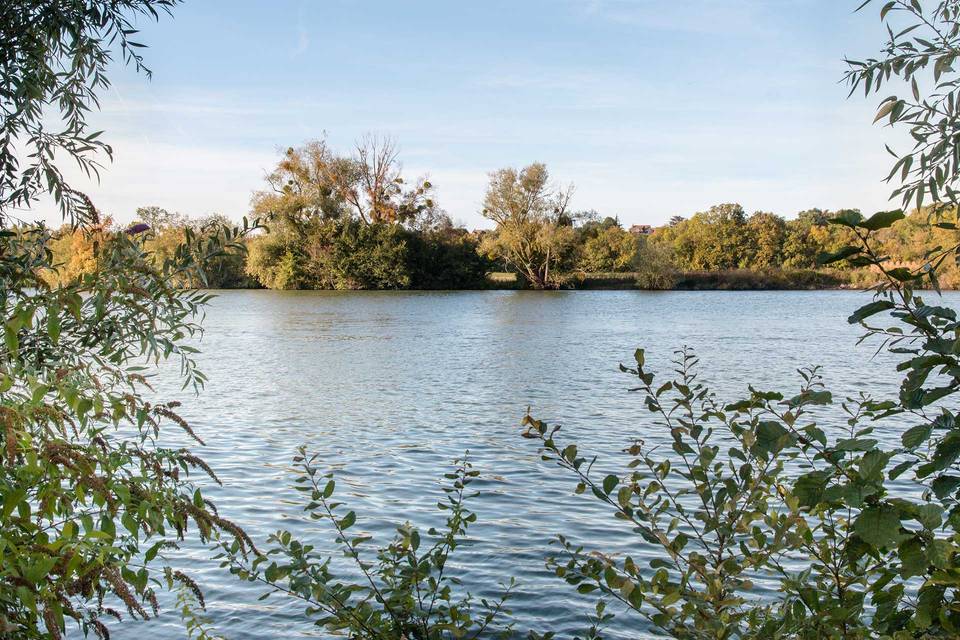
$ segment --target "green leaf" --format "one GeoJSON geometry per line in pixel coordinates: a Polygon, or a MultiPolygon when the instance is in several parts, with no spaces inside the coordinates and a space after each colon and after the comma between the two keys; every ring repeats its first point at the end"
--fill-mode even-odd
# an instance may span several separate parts
{"type": "Polygon", "coordinates": [[[960,476],[941,475],[934,479],[932,483],[932,488],[938,499],[943,499],[955,492],[958,487],[960,487],[960,476]]]}
{"type": "Polygon", "coordinates": [[[858,227],[873,231],[889,227],[897,221],[906,218],[902,210],[893,210],[891,211],[885,211],[877,212],[868,219],[856,224],[858,227]]]}
{"type": "Polygon", "coordinates": [[[878,445],[878,440],[869,438],[848,438],[838,440],[834,448],[835,451],[864,452],[874,449],[878,445]]]}
{"type": "Polygon", "coordinates": [[[18,333],[9,323],[4,326],[4,338],[6,347],[12,357],[16,358],[19,346],[18,333]]]}
{"type": "Polygon", "coordinates": [[[774,454],[780,451],[785,447],[790,445],[794,442],[794,438],[787,429],[777,422],[769,421],[762,421],[758,423],[755,434],[756,436],[756,442],[755,446],[761,451],[767,453],[774,454]]]}
{"type": "Polygon", "coordinates": [[[828,391],[810,391],[808,390],[786,401],[786,404],[792,408],[795,408],[802,405],[826,405],[832,403],[832,394],[828,391]]]}
{"type": "Polygon", "coordinates": [[[865,500],[878,492],[875,487],[860,482],[850,483],[842,485],[834,485],[830,486],[824,491],[823,500],[826,502],[840,502],[848,506],[855,508],[862,508],[865,500]]]}
{"type": "Polygon", "coordinates": [[[904,432],[901,437],[901,441],[904,447],[908,449],[915,449],[925,442],[931,435],[933,428],[933,424],[926,424],[913,427],[904,432]]]}
{"type": "Polygon", "coordinates": [[[838,215],[833,218],[829,219],[829,223],[845,226],[852,228],[858,226],[863,221],[863,217],[858,211],[852,210],[846,210],[838,212],[838,215]]]}
{"type": "Polygon", "coordinates": [[[940,527],[943,521],[943,509],[938,505],[929,503],[920,505],[917,509],[917,519],[927,530],[934,530],[940,527]]]}
{"type": "Polygon", "coordinates": [[[881,312],[895,307],[894,303],[886,300],[877,300],[861,307],[855,311],[852,315],[848,317],[849,324],[855,324],[860,322],[866,318],[881,312]]]}
{"type": "Polygon", "coordinates": [[[904,578],[923,574],[928,565],[928,561],[921,545],[917,539],[911,538],[899,547],[898,552],[901,562],[901,574],[904,578]]]}
{"type": "Polygon", "coordinates": [[[854,246],[847,246],[835,252],[827,253],[820,253],[817,258],[817,263],[821,265],[829,264],[840,261],[861,253],[861,249],[854,246]]]}
{"type": "Polygon", "coordinates": [[[800,476],[794,484],[793,493],[798,499],[801,507],[813,507],[821,501],[830,473],[823,471],[814,471],[800,476]]]}
{"type": "Polygon", "coordinates": [[[878,480],[882,480],[883,471],[892,454],[876,450],[871,450],[861,458],[859,468],[861,479],[869,481],[878,480]]]}
{"type": "Polygon", "coordinates": [[[48,310],[47,321],[47,332],[52,342],[58,343],[61,331],[61,326],[58,308],[52,308],[48,310]]]}
{"type": "Polygon", "coordinates": [[[863,541],[878,548],[894,547],[901,539],[900,526],[900,514],[899,510],[889,505],[874,505],[866,508],[858,515],[854,523],[854,530],[863,541]]]}
{"type": "Polygon", "coordinates": [[[610,494],[612,492],[619,482],[618,476],[612,474],[606,476],[603,481],[603,489],[606,494],[610,494]]]}

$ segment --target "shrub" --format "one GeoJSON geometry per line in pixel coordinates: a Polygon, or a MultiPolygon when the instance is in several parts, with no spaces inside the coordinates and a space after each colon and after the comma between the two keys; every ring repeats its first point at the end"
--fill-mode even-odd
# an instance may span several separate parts
{"type": "Polygon", "coordinates": [[[246,274],[255,279],[264,287],[282,290],[308,288],[309,280],[301,266],[305,264],[302,247],[297,236],[287,229],[274,224],[270,233],[258,235],[250,240],[245,270],[246,274]]]}
{"type": "Polygon", "coordinates": [[[473,495],[468,488],[478,474],[464,456],[447,475],[446,498],[437,504],[447,515],[443,530],[431,529],[424,535],[408,522],[397,527],[397,535],[390,544],[371,553],[369,549],[370,536],[353,531],[358,519],[354,511],[347,511],[334,496],[336,483],[331,474],[320,473],[316,454],[309,456],[303,447],[294,459],[297,489],[306,503],[303,509],[313,521],[328,523],[336,544],[353,566],[353,575],[340,576],[333,567],[332,558],[312,542],[302,541],[288,531],[279,531],[268,539],[269,550],[250,559],[239,542],[222,544],[223,565],[241,579],[270,587],[264,597],[277,593],[301,602],[305,608],[305,619],[328,632],[366,640],[393,638],[464,638],[473,639],[494,635],[495,630],[509,635],[511,626],[502,624],[502,618],[510,613],[504,608],[514,584],[512,580],[504,586],[501,596],[494,601],[476,600],[468,593],[459,594],[459,582],[450,566],[450,557],[465,540],[469,525],[477,518],[466,506],[466,500],[473,495]]]}
{"type": "Polygon", "coordinates": [[[191,525],[201,540],[216,538],[221,529],[236,537],[240,550],[251,548],[243,531],[217,513],[189,478],[196,471],[216,479],[211,469],[189,449],[164,447],[157,443],[160,432],[172,426],[202,445],[202,441],[176,412],[178,403],[154,399],[145,375],[147,363],[173,358],[179,360],[184,386],[202,387],[205,377],[195,366],[190,338],[201,331],[197,320],[210,296],[176,289],[170,283],[182,277],[200,277],[204,257],[219,255],[227,248],[240,249],[239,239],[246,230],[230,230],[180,248],[161,265],[154,265],[141,237],[123,232],[93,231],[92,260],[96,268],[50,288],[40,275],[58,270],[47,248],[51,234],[42,227],[0,231],[0,281],[6,294],[0,303],[5,337],[0,359],[0,417],[5,459],[0,472],[3,517],[0,521],[0,627],[23,638],[60,637],[71,618],[85,631],[106,637],[102,616],[121,617],[105,596],[113,596],[131,618],[147,618],[156,613],[155,585],[190,581],[185,575],[156,567],[165,550],[184,537],[191,525]]]}
{"type": "Polygon", "coordinates": [[[487,272],[493,268],[493,263],[479,252],[478,242],[464,230],[449,229],[411,235],[409,266],[411,274],[411,287],[418,289],[476,289],[485,287],[487,272]]]}
{"type": "Polygon", "coordinates": [[[357,220],[348,219],[321,224],[307,240],[306,253],[309,260],[302,266],[318,289],[400,289],[410,287],[411,277],[407,264],[409,259],[408,232],[401,226],[389,223],[376,223],[370,224],[357,220]]]}

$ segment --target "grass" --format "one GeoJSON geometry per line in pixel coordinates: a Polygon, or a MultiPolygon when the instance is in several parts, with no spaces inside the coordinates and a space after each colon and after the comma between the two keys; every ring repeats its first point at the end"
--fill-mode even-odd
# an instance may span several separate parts
{"type": "MultiPolygon", "coordinates": [[[[841,288],[853,284],[853,273],[833,270],[785,270],[775,269],[759,271],[743,269],[734,270],[679,272],[672,276],[673,286],[664,288],[679,290],[809,290],[841,288]]],[[[564,288],[602,290],[630,290],[647,288],[638,285],[638,278],[643,279],[643,274],[632,272],[609,272],[581,273],[567,274],[564,288]]],[[[525,283],[517,274],[506,272],[490,272],[486,278],[490,289],[525,289],[525,283]]]]}

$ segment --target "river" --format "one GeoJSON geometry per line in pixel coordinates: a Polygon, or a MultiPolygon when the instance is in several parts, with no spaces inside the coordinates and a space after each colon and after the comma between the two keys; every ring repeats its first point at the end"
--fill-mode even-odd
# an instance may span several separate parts
{"type": "MultiPolygon", "coordinates": [[[[878,394],[895,391],[897,380],[890,355],[874,357],[875,345],[855,346],[861,328],[848,325],[845,318],[869,297],[858,292],[637,292],[633,291],[327,292],[224,291],[213,301],[206,319],[200,362],[210,381],[198,398],[171,391],[186,402],[182,412],[208,444],[199,451],[224,481],[223,488],[204,486],[223,514],[244,527],[260,543],[277,528],[291,529],[320,547],[331,547],[330,529],[303,518],[288,466],[297,446],[304,443],[338,479],[338,496],[358,513],[357,530],[368,530],[384,543],[396,524],[408,521],[426,528],[442,520],[435,506],[443,473],[466,449],[482,477],[474,486],[481,494],[469,503],[480,519],[470,532],[472,543],[458,550],[455,566],[467,589],[489,597],[512,574],[521,582],[511,603],[518,629],[556,630],[565,637],[584,627],[593,602],[544,570],[543,559],[553,536],[559,532],[589,547],[641,557],[653,552],[588,496],[573,496],[573,479],[538,458],[535,442],[519,438],[519,423],[528,406],[537,417],[565,425],[563,432],[610,465],[619,464],[618,451],[635,437],[663,437],[618,364],[631,362],[634,348],[645,347],[650,369],[666,374],[673,349],[686,345],[698,350],[703,378],[726,400],[738,399],[748,383],[792,393],[799,384],[796,368],[817,363],[836,397],[867,391],[878,394]]],[[[260,589],[238,582],[206,558],[205,549],[189,548],[173,560],[187,566],[204,589],[216,629],[234,640],[325,636],[304,620],[301,608],[273,598],[259,603],[260,589]]],[[[157,621],[113,626],[113,638],[145,640],[186,637],[170,605],[157,621]]],[[[643,628],[638,619],[620,615],[610,629],[611,637],[638,637],[643,628]]],[[[960,295],[946,293],[946,304],[957,306],[960,295]]]]}

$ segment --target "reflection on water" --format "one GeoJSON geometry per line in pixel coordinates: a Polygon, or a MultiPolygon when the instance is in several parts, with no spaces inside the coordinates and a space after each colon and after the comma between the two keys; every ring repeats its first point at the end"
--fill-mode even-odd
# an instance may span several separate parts
{"type": "MultiPolygon", "coordinates": [[[[222,292],[208,312],[201,362],[211,381],[199,399],[185,398],[185,415],[209,445],[201,453],[224,481],[224,488],[204,488],[223,513],[247,529],[258,542],[280,527],[295,530],[322,546],[330,543],[329,531],[301,517],[286,466],[298,444],[320,452],[326,467],[338,473],[338,494],[359,513],[358,525],[386,541],[396,523],[407,521],[426,527],[442,522],[435,504],[441,494],[437,482],[453,459],[467,450],[484,477],[474,485],[482,494],[471,505],[480,518],[471,532],[474,542],[458,552],[458,571],[474,594],[490,595],[513,573],[522,583],[512,604],[519,627],[566,632],[582,628],[592,604],[543,570],[543,557],[552,536],[561,531],[581,543],[642,558],[646,550],[592,499],[573,495],[571,479],[540,461],[533,443],[518,437],[520,420],[529,405],[538,417],[563,424],[565,433],[616,466],[618,450],[633,437],[660,438],[639,396],[627,393],[631,381],[616,369],[639,346],[646,348],[651,370],[665,370],[674,347],[694,346],[701,357],[703,376],[727,400],[754,381],[764,388],[796,388],[798,367],[818,363],[836,396],[894,391],[897,379],[886,356],[871,360],[873,348],[854,345],[860,330],[844,320],[867,297],[854,292],[284,292],[222,292]]],[[[209,553],[192,547],[175,561],[186,564],[207,592],[209,612],[219,630],[234,640],[318,636],[301,620],[301,610],[278,600],[256,601],[262,591],[236,581],[204,557],[209,553]]],[[[186,636],[169,606],[158,621],[114,627],[114,638],[146,640],[186,636]]],[[[637,637],[639,621],[623,616],[611,629],[612,636],[637,637]]]]}

